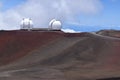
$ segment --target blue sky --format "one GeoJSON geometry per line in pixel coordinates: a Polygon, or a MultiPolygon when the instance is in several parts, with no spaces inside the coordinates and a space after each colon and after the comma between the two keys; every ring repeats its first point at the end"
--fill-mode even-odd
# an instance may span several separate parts
{"type": "MultiPolygon", "coordinates": [[[[71,22],[67,19],[63,20],[63,28],[68,28],[79,31],[94,31],[102,29],[118,29],[119,31],[120,23],[120,0],[92,0],[89,2],[87,2],[91,0],[76,0],[75,0],[74,4],[73,4],[69,2],[74,7],[69,6],[65,7],[66,5],[59,9],[61,9],[65,8],[65,10],[72,9],[70,10],[75,9],[73,12],[69,13],[71,11],[66,11],[66,15],[72,14],[73,15],[72,18],[74,23],[69,23],[71,22]],[[79,3],[80,1],[82,5],[82,3],[86,5],[80,6],[80,9],[81,10],[77,10],[78,7],[79,9],[79,3]],[[99,9],[98,3],[100,4],[100,8],[99,9]],[[79,1],[78,2],[78,3],[75,2],[79,1]],[[76,4],[77,6],[74,5],[76,4]],[[90,6],[91,8],[88,7],[90,6]]],[[[17,12],[16,13],[17,17],[21,18],[24,17],[30,17],[32,16],[34,21],[35,19],[37,25],[35,26],[41,25],[42,26],[42,20],[41,23],[41,24],[38,24],[41,22],[37,22],[37,20],[42,16],[39,16],[41,14],[45,14],[44,13],[46,14],[43,24],[44,22],[46,23],[55,16],[51,15],[50,16],[52,17],[48,18],[46,18],[46,16],[47,16],[49,17],[48,13],[47,15],[47,11],[49,11],[49,6],[46,6],[46,4],[48,4],[41,0],[39,0],[40,3],[43,2],[43,4],[39,4],[37,5],[44,5],[42,6],[43,7],[39,6],[41,9],[41,11],[39,12],[34,14],[30,14],[26,12],[22,13],[22,10],[20,11],[16,9],[13,9],[19,6],[21,6],[22,7],[17,9],[23,9],[22,5],[23,6],[27,6],[27,7],[24,11],[28,9],[32,10],[32,7],[26,5],[31,4],[35,5],[36,4],[35,1],[37,2],[37,0],[0,0],[0,1],[2,5],[1,9],[1,13],[7,13],[9,11],[15,11],[11,13],[17,12]],[[37,14],[38,16],[38,19],[37,16],[37,14]],[[34,17],[33,16],[36,16],[36,17],[34,17]],[[44,10],[43,8],[44,6],[44,10]]],[[[38,6],[33,7],[33,9],[38,8],[38,7],[38,6]]],[[[9,24],[10,26],[10,23],[3,22],[5,23],[3,24],[9,24]]],[[[64,14],[64,10],[60,13],[64,14]]],[[[66,3],[62,0],[63,2],[60,3],[66,3]]],[[[48,1],[49,4],[49,0],[45,0],[48,1]]],[[[51,10],[52,12],[52,7],[51,10]]],[[[68,15],[67,17],[69,17],[68,15]]],[[[4,19],[3,21],[5,21],[4,19]]],[[[18,26],[17,24],[16,26],[18,26]]]]}
{"type": "Polygon", "coordinates": [[[3,11],[14,7],[26,1],[27,0],[0,0],[2,3],[2,9],[3,11]]]}
{"type": "Polygon", "coordinates": [[[109,0],[101,0],[103,5],[103,9],[104,10],[100,11],[100,13],[93,15],[84,15],[84,14],[80,16],[82,18],[79,18],[81,22],[89,25],[91,24],[91,25],[106,26],[106,27],[109,26],[114,26],[112,25],[120,26],[120,14],[119,16],[120,12],[120,0],[113,1],[109,0]]]}
{"type": "MultiPolygon", "coordinates": [[[[73,30],[77,30],[80,31],[78,30],[85,31],[94,31],[102,29],[113,29],[120,30],[120,0],[101,0],[101,2],[103,6],[103,8],[99,13],[91,15],[92,14],[84,14],[76,16],[80,18],[77,19],[80,21],[81,25],[78,29],[78,27],[71,27],[75,29],[73,30]],[[84,26],[86,27],[83,27],[84,26]]],[[[73,26],[75,26],[74,24],[73,26]]]]}

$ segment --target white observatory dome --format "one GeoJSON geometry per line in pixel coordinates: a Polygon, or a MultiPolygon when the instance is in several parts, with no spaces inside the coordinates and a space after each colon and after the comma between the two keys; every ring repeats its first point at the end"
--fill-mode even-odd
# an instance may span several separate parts
{"type": "Polygon", "coordinates": [[[31,19],[27,18],[24,19],[23,17],[23,20],[21,22],[21,29],[27,30],[25,29],[30,30],[33,28],[33,23],[31,19]]]}
{"type": "Polygon", "coordinates": [[[49,25],[49,29],[52,30],[61,30],[62,26],[61,22],[54,19],[50,21],[49,25]]]}

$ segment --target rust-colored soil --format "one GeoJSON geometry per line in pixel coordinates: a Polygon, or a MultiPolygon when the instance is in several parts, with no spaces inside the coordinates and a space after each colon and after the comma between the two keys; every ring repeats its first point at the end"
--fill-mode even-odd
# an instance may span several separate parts
{"type": "Polygon", "coordinates": [[[37,48],[38,47],[40,47],[48,44],[49,43],[54,41],[60,37],[62,33],[60,32],[57,33],[53,32],[35,32],[19,31],[4,31],[0,32],[0,65],[6,64],[17,59],[26,55],[31,51],[37,48]]]}
{"type": "Polygon", "coordinates": [[[6,31],[1,31],[0,34],[0,66],[1,64],[0,71],[0,80],[106,80],[104,79],[110,80],[114,79],[115,80],[119,80],[120,74],[120,43],[119,32],[109,32],[109,35],[105,35],[108,33],[104,32],[92,33],[65,33],[58,31],[6,31]]]}

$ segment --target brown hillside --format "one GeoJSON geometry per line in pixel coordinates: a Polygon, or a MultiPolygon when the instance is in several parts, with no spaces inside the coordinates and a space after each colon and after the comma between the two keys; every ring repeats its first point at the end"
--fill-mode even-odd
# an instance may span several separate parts
{"type": "Polygon", "coordinates": [[[108,78],[108,80],[119,80],[120,74],[120,45],[120,39],[116,37],[103,36],[98,34],[92,33],[65,33],[58,31],[45,31],[47,32],[39,31],[29,31],[31,32],[25,31],[10,31],[6,32],[2,31],[4,32],[0,32],[0,62],[2,66],[0,68],[0,79],[7,80],[104,80],[108,78]],[[8,65],[3,65],[3,64],[7,64],[8,65]]]}
{"type": "Polygon", "coordinates": [[[19,31],[3,31],[1,32],[0,33],[0,65],[5,64],[20,58],[21,57],[27,55],[27,53],[40,46],[43,46],[53,41],[54,41],[60,37],[62,33],[60,31],[59,33],[53,32],[35,32],[19,31]]]}
{"type": "Polygon", "coordinates": [[[100,30],[102,31],[99,31],[96,33],[102,35],[107,36],[116,37],[120,38],[120,31],[118,30],[100,30]]]}

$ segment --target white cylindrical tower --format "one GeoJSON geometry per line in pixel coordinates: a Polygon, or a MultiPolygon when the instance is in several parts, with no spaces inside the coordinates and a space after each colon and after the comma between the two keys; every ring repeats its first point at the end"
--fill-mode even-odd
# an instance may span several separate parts
{"type": "Polygon", "coordinates": [[[49,30],[61,30],[62,26],[61,22],[56,20],[57,19],[54,19],[50,21],[49,26],[49,30]]]}
{"type": "Polygon", "coordinates": [[[21,27],[21,29],[30,31],[33,27],[33,23],[31,19],[27,18],[23,18],[23,20],[22,20],[20,25],[21,27]]]}

